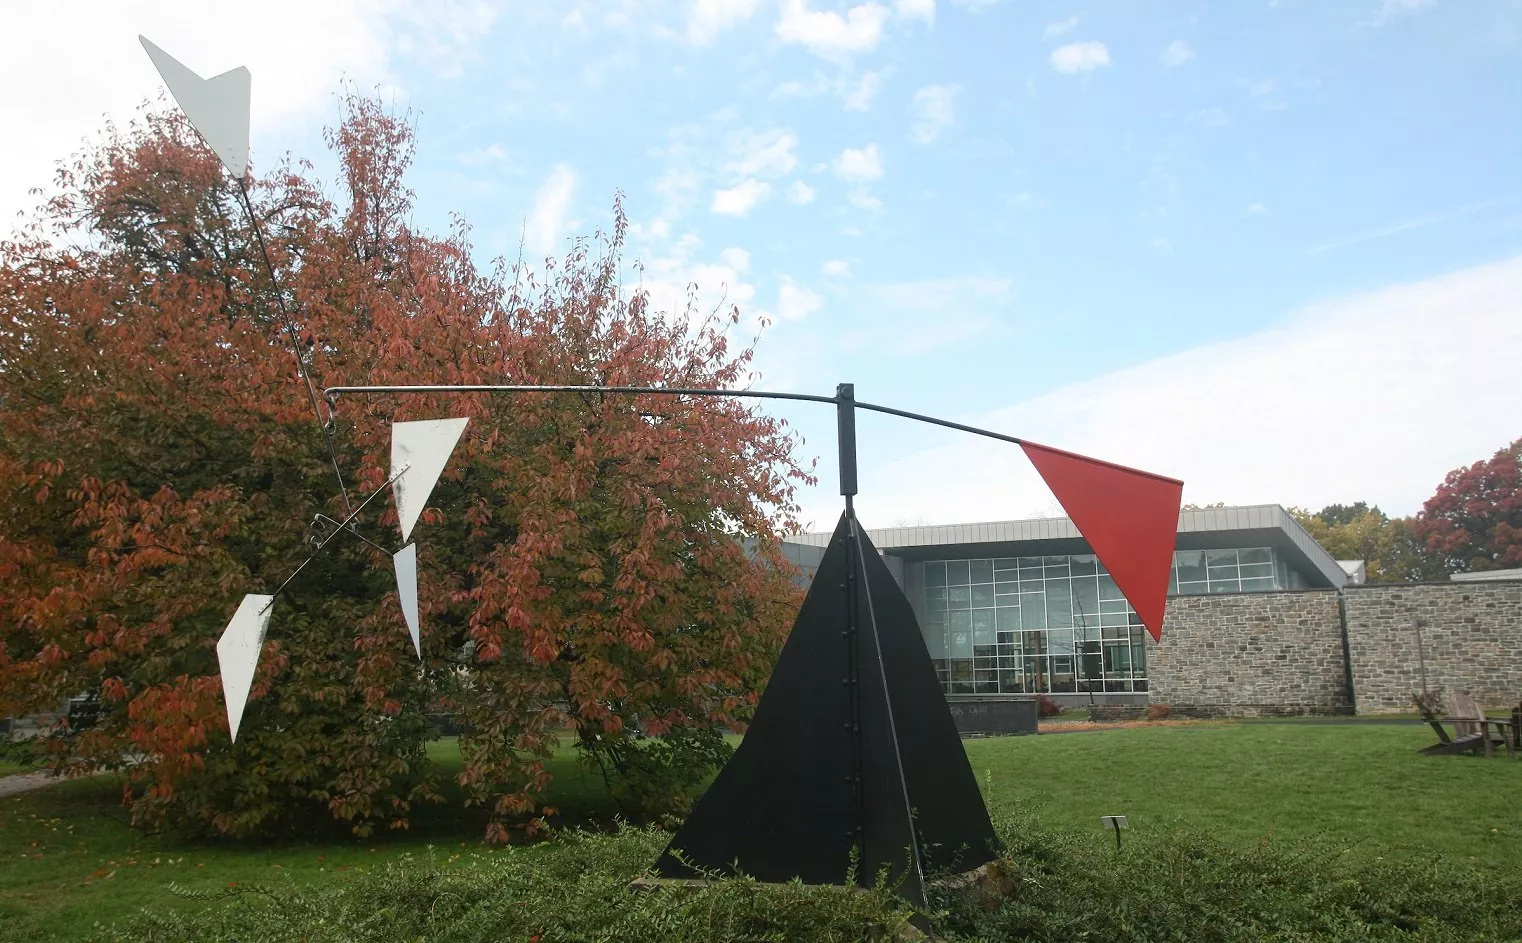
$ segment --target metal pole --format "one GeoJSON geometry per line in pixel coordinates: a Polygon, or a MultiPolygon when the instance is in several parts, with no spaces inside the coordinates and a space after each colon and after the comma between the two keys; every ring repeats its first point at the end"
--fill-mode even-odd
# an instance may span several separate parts
{"type": "Polygon", "coordinates": [[[1418,648],[1419,666],[1422,690],[1425,696],[1428,692],[1428,685],[1422,630],[1425,624],[1425,620],[1417,619],[1414,624],[1418,648]]]}

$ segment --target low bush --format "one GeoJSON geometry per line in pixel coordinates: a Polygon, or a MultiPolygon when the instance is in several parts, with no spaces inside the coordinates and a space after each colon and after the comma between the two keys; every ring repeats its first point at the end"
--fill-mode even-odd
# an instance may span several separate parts
{"type": "MultiPolygon", "coordinates": [[[[1522,939],[1522,880],[1436,857],[1376,861],[1355,868],[1337,852],[1306,843],[1284,845],[1266,839],[1247,847],[1231,847],[1200,834],[1136,829],[1119,853],[1104,835],[1052,831],[1028,809],[998,822],[1009,849],[999,864],[999,892],[931,890],[932,917],[937,932],[948,941],[1186,941],[1196,943],[1359,941],[1482,943],[1522,939]]],[[[729,880],[698,889],[671,887],[636,892],[627,887],[657,856],[669,836],[659,830],[626,828],[612,835],[571,833],[539,846],[405,859],[326,887],[232,887],[222,899],[166,913],[150,913],[113,928],[98,927],[95,939],[108,943],[221,940],[260,941],[535,941],[855,941],[910,935],[907,909],[884,888],[870,892],[729,880]]]]}
{"type": "Polygon", "coordinates": [[[1167,719],[1172,715],[1172,710],[1170,706],[1166,704],[1157,703],[1148,705],[1145,711],[1145,719],[1151,721],[1155,721],[1167,719]]]}
{"type": "Polygon", "coordinates": [[[1035,699],[1038,710],[1038,716],[1042,718],[1050,717],[1060,715],[1065,711],[1062,705],[1046,695],[1042,694],[1036,694],[1035,699]]]}

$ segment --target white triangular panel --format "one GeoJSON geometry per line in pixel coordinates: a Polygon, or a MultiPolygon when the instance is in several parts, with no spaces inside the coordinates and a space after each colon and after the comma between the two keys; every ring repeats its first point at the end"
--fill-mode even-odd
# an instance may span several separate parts
{"type": "Polygon", "coordinates": [[[231,737],[235,741],[262,649],[272,607],[273,595],[247,594],[216,645],[231,737]]]}
{"type": "Polygon", "coordinates": [[[246,67],[239,67],[208,79],[202,78],[141,35],[140,41],[180,107],[196,130],[236,179],[244,177],[249,158],[251,77],[246,67]]]}
{"type": "Polygon", "coordinates": [[[416,544],[409,544],[393,554],[399,596],[402,608],[416,652],[421,660],[420,633],[417,582],[416,555],[416,544]]]}
{"type": "Polygon", "coordinates": [[[393,422],[393,437],[391,474],[394,478],[393,487],[403,542],[410,540],[410,534],[468,421],[465,417],[453,419],[403,422],[393,422]],[[398,471],[405,466],[407,470],[398,476],[398,471]]]}

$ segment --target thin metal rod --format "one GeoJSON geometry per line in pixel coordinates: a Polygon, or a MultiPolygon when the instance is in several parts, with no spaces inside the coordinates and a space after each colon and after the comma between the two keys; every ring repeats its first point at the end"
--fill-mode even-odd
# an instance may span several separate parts
{"type": "Polygon", "coordinates": [[[859,572],[860,578],[854,588],[858,599],[864,601],[866,612],[865,624],[870,633],[874,653],[876,657],[878,680],[883,699],[893,752],[894,769],[896,781],[909,821],[909,831],[912,844],[909,850],[911,867],[922,902],[924,879],[919,834],[915,826],[912,804],[909,797],[903,762],[883,656],[880,636],[877,631],[877,620],[865,563],[861,549],[862,537],[859,522],[852,511],[848,511],[848,522],[854,553],[851,560],[854,575],[859,572]]]}
{"type": "Polygon", "coordinates": [[[319,513],[314,516],[319,520],[331,525],[336,529],[344,529],[352,536],[381,552],[390,556],[393,552],[362,535],[351,523],[346,529],[342,523],[324,514],[319,513]]]}
{"type": "MultiPolygon", "coordinates": [[[[331,407],[339,395],[397,393],[404,394],[455,393],[597,392],[606,393],[680,395],[763,398],[825,403],[841,406],[841,395],[834,396],[747,390],[730,390],[706,388],[677,388],[633,386],[561,385],[444,385],[402,386],[344,386],[327,388],[323,393],[331,407]]],[[[931,416],[852,399],[854,407],[949,428],[1023,446],[1027,442],[1018,437],[931,416]]],[[[1091,463],[1172,483],[1181,483],[1178,479],[1073,453],[1065,453],[1091,463]]],[[[1048,446],[1041,446],[1052,451],[1063,452],[1048,446]]]]}
{"type": "Polygon", "coordinates": [[[294,320],[286,305],[261,227],[253,209],[244,181],[240,178],[237,182],[239,195],[252,229],[276,299],[277,307],[296,358],[299,374],[303,380],[337,480],[345,512],[350,513],[352,509],[338,461],[329,423],[323,417],[314,384],[302,353],[299,336],[296,331],[294,320]]]}
{"type": "Polygon", "coordinates": [[[410,468],[410,463],[406,463],[384,484],[356,507],[334,532],[323,539],[313,552],[281,583],[271,595],[270,600],[264,608],[268,609],[279,595],[312,560],[316,558],[339,532],[346,529],[372,500],[384,491],[410,468]]]}
{"type": "Polygon", "coordinates": [[[628,386],[572,385],[381,385],[377,386],[340,386],[325,388],[323,395],[329,404],[334,404],[340,395],[468,393],[584,392],[589,393],[649,394],[691,396],[762,398],[803,401],[835,404],[836,397],[807,394],[746,390],[628,386]]]}

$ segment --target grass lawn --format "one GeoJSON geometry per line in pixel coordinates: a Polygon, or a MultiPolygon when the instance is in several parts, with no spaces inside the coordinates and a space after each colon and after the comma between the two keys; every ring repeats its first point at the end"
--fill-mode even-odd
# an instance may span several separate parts
{"type": "MultiPolygon", "coordinates": [[[[1522,793],[1522,763],[1504,758],[1424,757],[1414,751],[1431,740],[1425,726],[1209,724],[967,741],[968,753],[994,811],[1038,806],[1042,826],[1082,831],[1099,847],[1112,840],[1097,827],[1100,814],[1128,814],[1134,840],[1188,825],[1245,847],[1270,834],[1276,839],[1307,839],[1353,850],[1352,855],[1421,858],[1434,851],[1498,872],[1522,872],[1522,824],[1516,800],[1522,793]]],[[[109,786],[88,781],[62,784],[0,801],[0,939],[79,938],[97,921],[110,923],[148,906],[162,910],[202,908],[168,893],[166,884],[213,892],[233,883],[335,882],[432,845],[443,856],[482,853],[483,814],[476,810],[429,810],[406,833],[304,844],[188,843],[168,836],[144,837],[123,826],[109,786]]],[[[553,760],[556,780],[547,801],[593,822],[612,817],[597,778],[577,767],[569,748],[553,760]]],[[[441,766],[458,764],[451,741],[434,744],[441,766]]]]}
{"type": "Polygon", "coordinates": [[[20,774],[32,772],[33,768],[26,764],[5,758],[0,758],[0,777],[20,774]]]}
{"type": "Polygon", "coordinates": [[[1505,757],[1423,757],[1415,751],[1435,741],[1427,726],[1362,724],[1334,725],[1254,723],[1123,729],[1047,736],[968,740],[965,746],[992,808],[1038,805],[1043,823],[1092,832],[1096,842],[1113,839],[1099,828],[1100,815],[1125,814],[1132,829],[1202,828],[1229,842],[1245,844],[1269,835],[1278,840],[1315,839],[1351,849],[1354,855],[1410,856],[1436,852],[1465,859],[1481,867],[1522,872],[1522,762],[1505,757]]]}

